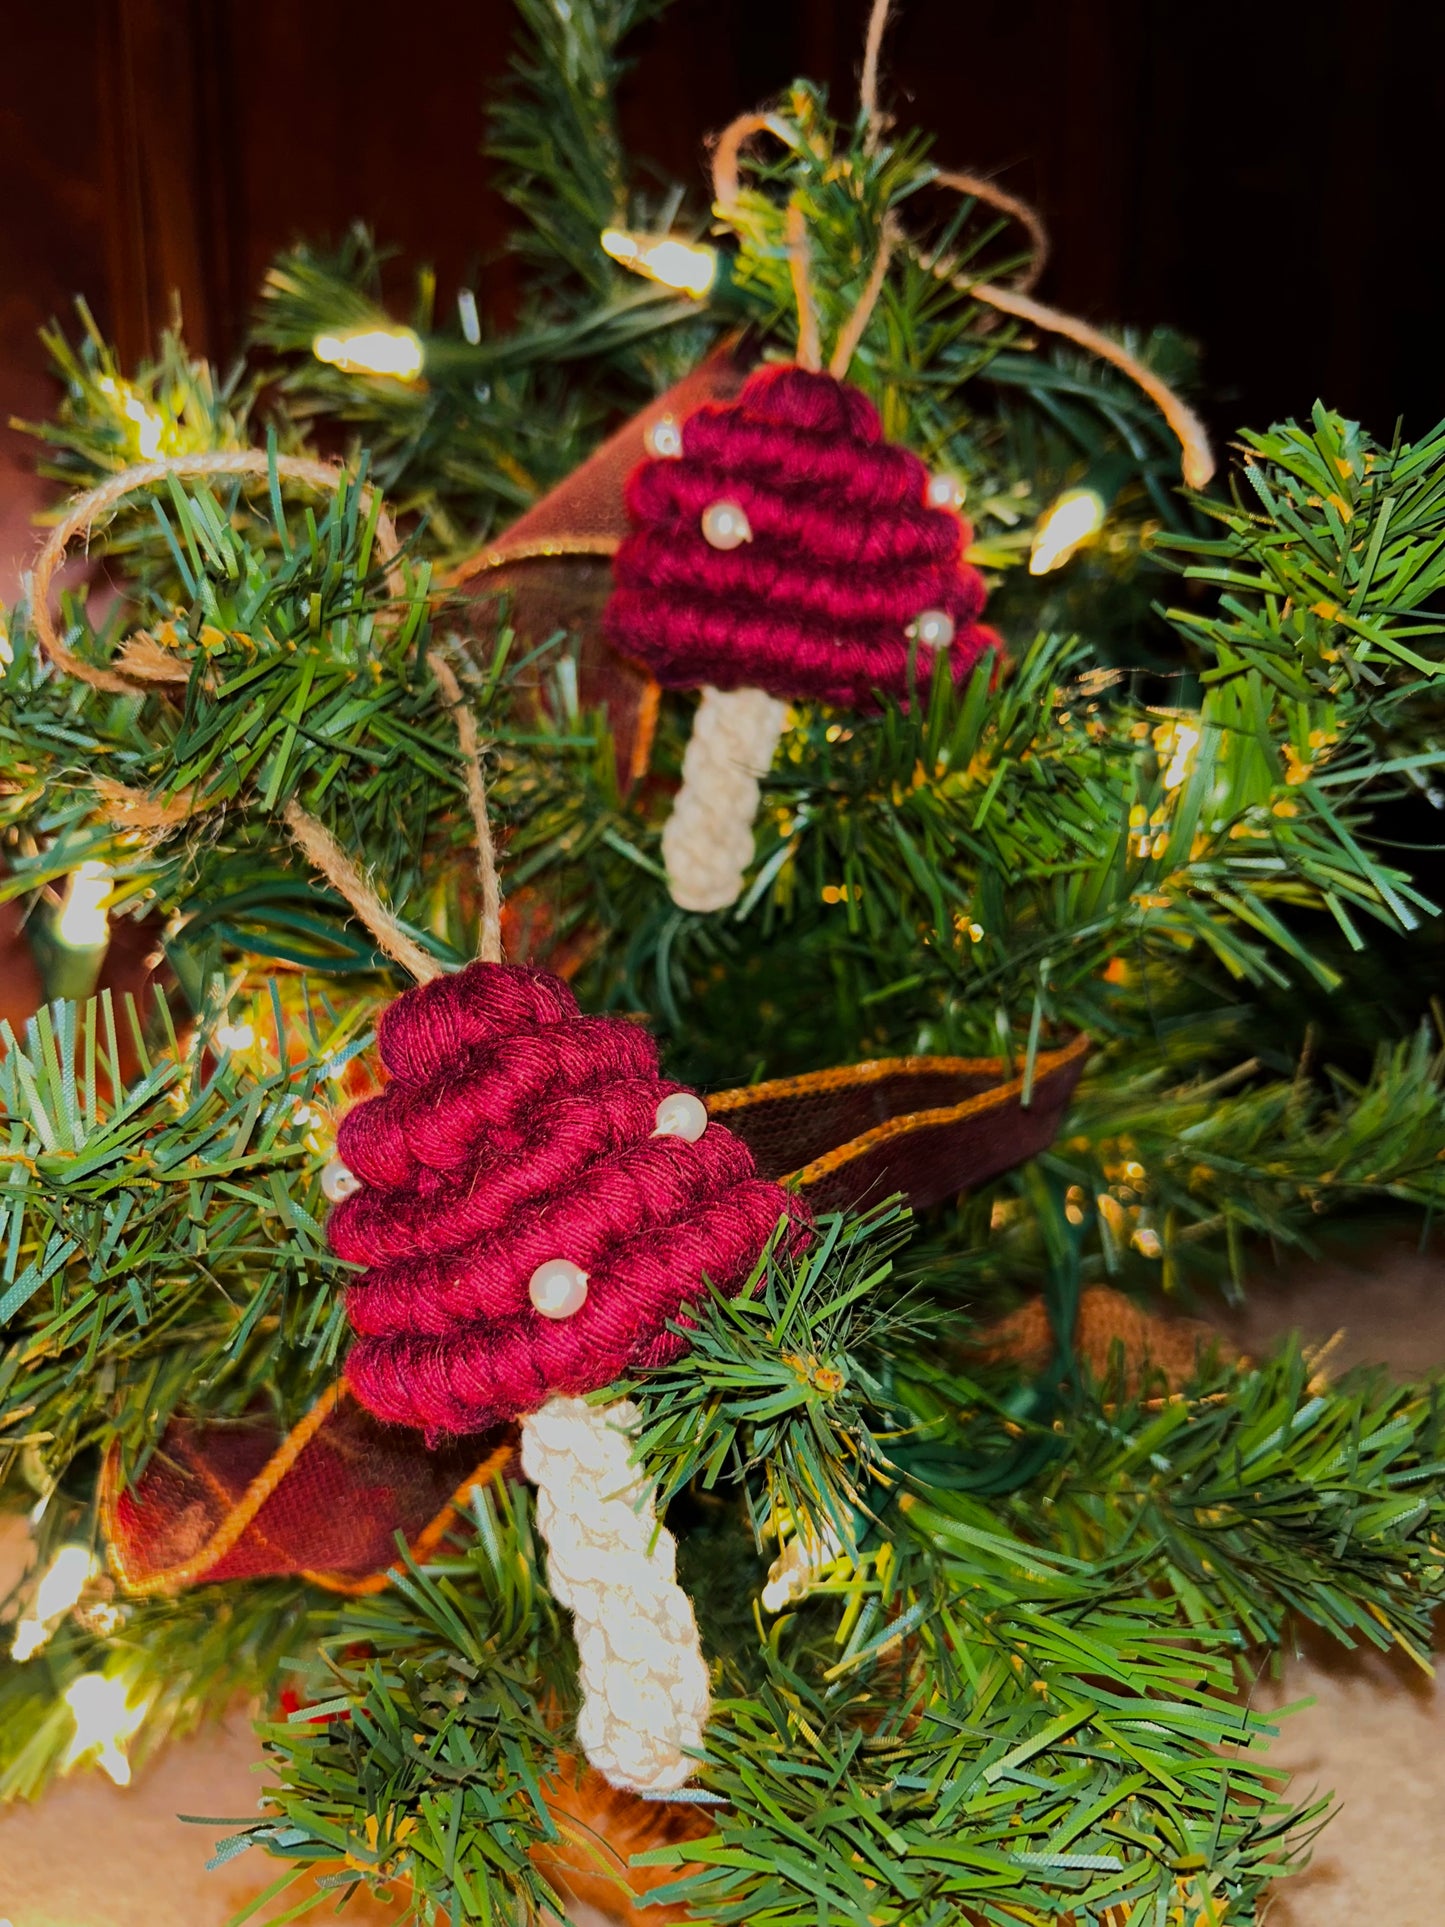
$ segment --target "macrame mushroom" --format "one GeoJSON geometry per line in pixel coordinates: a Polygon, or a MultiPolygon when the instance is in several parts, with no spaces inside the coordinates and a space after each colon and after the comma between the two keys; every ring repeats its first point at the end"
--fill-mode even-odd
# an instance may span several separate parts
{"type": "Polygon", "coordinates": [[[744,1289],[781,1219],[785,1247],[807,1235],[799,1204],[756,1174],[750,1152],[691,1093],[659,1076],[655,1043],[625,1019],[583,1016],[563,981],[538,969],[481,961],[406,992],[382,1016],[378,1046],[392,1082],[344,1118],[326,1188],[336,1202],[327,1229],[335,1253],[366,1269],[347,1294],[355,1341],[346,1369],[353,1392],[378,1417],[437,1436],[478,1432],[520,1417],[523,1470],[534,1484],[552,1591],[574,1616],[584,1694],[577,1735],[588,1758],[616,1785],[649,1792],[674,1789],[688,1780],[709,1712],[708,1676],[690,1603],[674,1579],[675,1541],[655,1523],[653,1491],[630,1457],[638,1410],[627,1400],[596,1408],[585,1399],[627,1371],[679,1357],[687,1340],[667,1327],[711,1287],[731,1296],[744,1289]]]}
{"type": "Polygon", "coordinates": [[[702,690],[678,795],[662,837],[672,898],[685,909],[713,912],[737,900],[751,855],[760,779],[770,767],[791,700],[811,700],[861,712],[927,683],[943,651],[960,683],[998,638],[977,622],[987,594],[981,575],[962,558],[969,536],[951,479],[931,475],[918,455],[885,440],[874,404],[831,372],[787,364],[755,373],[734,403],[702,406],[684,420],[654,426],[651,457],[633,472],[626,496],[633,529],[617,555],[606,629],[615,647],[644,664],[665,688],[702,690]]]}

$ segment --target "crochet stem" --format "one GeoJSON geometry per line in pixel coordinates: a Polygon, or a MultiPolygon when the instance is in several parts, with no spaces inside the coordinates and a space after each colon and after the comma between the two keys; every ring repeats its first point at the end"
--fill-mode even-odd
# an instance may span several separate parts
{"type": "Polygon", "coordinates": [[[703,912],[722,910],[737,900],[754,849],[752,827],[759,803],[759,780],[768,772],[787,717],[787,705],[758,688],[726,691],[704,686],[683,764],[683,781],[661,839],[671,896],[682,909],[703,912]]]}
{"type": "Polygon", "coordinates": [[[685,1784],[695,1769],[688,1752],[700,1750],[710,1707],[709,1681],[691,1603],[675,1580],[675,1540],[656,1520],[653,1487],[631,1459],[631,1435],[641,1420],[637,1407],[625,1399],[599,1409],[578,1398],[556,1397],[521,1422],[522,1469],[536,1488],[536,1518],[548,1548],[548,1581],[554,1597],[573,1614],[584,1699],[578,1720],[578,1739],[588,1759],[612,1784],[641,1792],[671,1791],[685,1784]]]}

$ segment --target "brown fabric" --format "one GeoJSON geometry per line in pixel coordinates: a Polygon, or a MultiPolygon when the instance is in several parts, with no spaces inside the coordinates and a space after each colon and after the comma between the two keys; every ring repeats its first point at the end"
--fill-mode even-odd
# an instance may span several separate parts
{"type": "MultiPolygon", "coordinates": [[[[383,1425],[360,1408],[343,1382],[322,1397],[287,1435],[268,1414],[222,1425],[173,1420],[138,1485],[124,1489],[117,1453],[108,1460],[102,1480],[103,1523],[117,1577],[133,1593],[156,1593],[200,1583],[295,1573],[342,1592],[384,1587],[399,1533],[420,1557],[447,1531],[458,1495],[493,1476],[513,1456],[510,1434],[447,1441],[431,1450],[418,1433],[383,1425]]],[[[927,1058],[883,1060],[804,1075],[712,1096],[708,1108],[749,1144],[765,1177],[793,1179],[819,1209],[874,1203],[901,1191],[916,1208],[956,1195],[1041,1150],[1050,1142],[1082,1068],[1087,1038],[1038,1056],[1030,1102],[999,1060],[927,1058]]]]}
{"type": "Polygon", "coordinates": [[[449,1440],[430,1451],[418,1435],[379,1424],[342,1387],[323,1396],[289,1435],[269,1415],[226,1424],[173,1420],[139,1483],[126,1490],[113,1452],[102,1476],[102,1517],[112,1565],[126,1591],[145,1594],[172,1591],[192,1584],[297,1574],[344,1593],[377,1590],[397,1556],[398,1531],[419,1557],[434,1549],[453,1519],[456,1503],[474,1483],[484,1483],[512,1459],[511,1435],[449,1440]]]}
{"type": "MultiPolygon", "coordinates": [[[[1146,1313],[1124,1294],[1104,1286],[1088,1287],[1081,1295],[1073,1338],[1077,1357],[1095,1379],[1106,1379],[1113,1366],[1115,1346],[1122,1347],[1127,1389],[1134,1391],[1149,1368],[1163,1375],[1171,1390],[1179,1388],[1193,1376],[1202,1355],[1215,1348],[1226,1358],[1238,1357],[1234,1349],[1208,1324],[1194,1319],[1146,1313]]],[[[985,1362],[1016,1364],[1030,1373],[1044,1368],[1053,1356],[1055,1341],[1044,1300],[1035,1298],[989,1329],[969,1349],[971,1355],[985,1362]]]]}
{"type": "Polygon", "coordinates": [[[707,1107],[752,1149],[763,1176],[795,1181],[815,1208],[825,1210],[870,1205],[900,1191],[914,1209],[924,1209],[978,1185],[1048,1148],[1083,1068],[1089,1040],[1082,1035],[1060,1049],[1038,1053],[1029,1103],[1023,1103],[1023,1077],[1010,1074],[1002,1060],[926,1057],[880,1060],[782,1079],[711,1095],[707,1107]]]}
{"type": "MultiPolygon", "coordinates": [[[[578,639],[578,695],[583,709],[603,709],[615,744],[619,777],[626,787],[641,778],[648,766],[658,701],[657,687],[643,670],[614,653],[601,638],[601,617],[612,588],[611,556],[628,529],[623,492],[627,477],[645,456],[645,432],[665,414],[681,418],[708,400],[732,400],[749,372],[734,342],[715,351],[676,385],[625,424],[586,461],[500,537],[453,568],[444,585],[465,608],[481,654],[488,655],[504,606],[524,648],[536,648],[563,630],[578,639]]],[[[545,674],[539,669],[535,683],[540,701],[545,674]]]]}

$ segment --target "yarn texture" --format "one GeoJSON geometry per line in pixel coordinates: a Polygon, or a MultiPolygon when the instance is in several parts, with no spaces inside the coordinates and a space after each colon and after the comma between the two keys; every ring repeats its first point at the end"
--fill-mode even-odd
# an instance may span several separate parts
{"type": "Polygon", "coordinates": [[[578,1738],[589,1760],[615,1785],[652,1793],[682,1787],[695,1768],[687,1750],[700,1749],[710,1706],[709,1679],[692,1607],[675,1578],[675,1540],[656,1520],[651,1484],[631,1462],[631,1435],[641,1421],[637,1407],[625,1399],[597,1409],[578,1398],[554,1398],[522,1424],[522,1468],[536,1488],[536,1518],[548,1548],[548,1582],[555,1599],[573,1613],[584,1699],[578,1720],[578,1738]]]}
{"type": "Polygon", "coordinates": [[[907,632],[924,611],[944,612],[955,625],[949,656],[954,678],[962,682],[982,653],[1000,645],[996,635],[976,621],[987,597],[983,578],[962,556],[971,533],[959,514],[927,502],[928,471],[917,455],[884,439],[878,412],[865,395],[830,375],[789,365],[764,369],[750,378],[735,403],[700,407],[682,423],[682,457],[644,461],[629,479],[626,502],[634,528],[615,559],[615,590],[605,619],[610,640],[670,688],[759,688],[780,699],[814,699],[857,710],[875,707],[880,693],[904,699],[913,680],[927,682],[932,658],[907,632]],[[744,510],[752,539],[726,551],[709,545],[702,528],[704,512],[721,500],[744,510]]]}
{"type": "Polygon", "coordinates": [[[672,897],[681,908],[704,913],[723,908],[737,900],[755,845],[751,827],[759,804],[759,779],[768,772],[787,717],[787,706],[760,689],[721,690],[704,688],[683,762],[683,782],[662,835],[662,851],[672,897]]]}
{"type": "Polygon", "coordinates": [[[654,1136],[659,1102],[683,1088],[660,1077],[655,1044],[639,1026],[618,1018],[583,1017],[564,982],[536,968],[480,962],[404,993],[381,1018],[378,1049],[392,1080],[382,1095],[356,1106],[342,1122],[337,1150],[361,1188],[330,1212],[327,1230],[336,1255],[366,1268],[347,1296],[355,1333],[346,1373],[357,1398],[380,1418],[442,1435],[479,1432],[542,1406],[551,1396],[599,1390],[625,1371],[674,1359],[686,1341],[666,1327],[710,1287],[732,1296],[743,1289],[779,1219],[788,1219],[785,1244],[806,1236],[805,1207],[756,1175],[751,1152],[720,1124],[710,1123],[697,1141],[654,1136]],[[569,1318],[542,1317],[528,1294],[532,1273],[554,1258],[569,1260],[588,1276],[585,1303],[569,1318]]]}

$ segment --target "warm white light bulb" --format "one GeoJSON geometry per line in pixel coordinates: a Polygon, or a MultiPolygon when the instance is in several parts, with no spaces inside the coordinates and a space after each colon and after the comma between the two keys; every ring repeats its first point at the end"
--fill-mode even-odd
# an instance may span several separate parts
{"type": "Polygon", "coordinates": [[[1177,789],[1186,782],[1193,766],[1195,755],[1200,739],[1200,730],[1195,724],[1179,718],[1174,724],[1167,743],[1161,746],[1169,752],[1170,760],[1163,774],[1163,784],[1167,791],[1177,789]]]}
{"type": "Polygon", "coordinates": [[[102,376],[97,385],[107,397],[120,403],[122,414],[138,429],[137,438],[138,452],[146,459],[154,459],[160,452],[164,424],[160,415],[150,408],[129,385],[110,376],[102,376]]]}
{"type": "Polygon", "coordinates": [[[475,292],[469,288],[460,288],[457,294],[458,316],[464,338],[471,346],[479,345],[481,338],[481,324],[475,292]]]}
{"type": "Polygon", "coordinates": [[[43,1620],[59,1618],[77,1604],[87,1583],[96,1571],[96,1562],[89,1548],[80,1544],[69,1544],[59,1550],[37,1588],[34,1605],[35,1616],[43,1620]]]}
{"type": "Polygon", "coordinates": [[[774,1613],[805,1597],[826,1568],[838,1558],[843,1549],[842,1539],[830,1521],[825,1521],[820,1532],[812,1530],[794,1536],[773,1561],[760,1599],[764,1610],[774,1613]]]}
{"type": "Polygon", "coordinates": [[[144,1717],[144,1707],[130,1706],[125,1681],[93,1671],[73,1681],[63,1695],[75,1723],[75,1731],[62,1765],[67,1769],[89,1754],[95,1754],[97,1763],[119,1787],[130,1784],[131,1768],[123,1750],[124,1742],[132,1736],[144,1717]]]}
{"type": "Polygon", "coordinates": [[[248,1050],[255,1044],[255,1029],[250,1023],[232,1024],[224,1022],[217,1026],[214,1035],[215,1049],[230,1052],[248,1050]]]}
{"type": "Polygon", "coordinates": [[[56,1623],[78,1603],[86,1585],[99,1568],[90,1548],[79,1544],[69,1544],[59,1550],[38,1585],[30,1613],[17,1624],[11,1647],[11,1655],[19,1664],[31,1658],[47,1644],[56,1623]]]}
{"type": "Polygon", "coordinates": [[[16,1662],[22,1664],[30,1659],[46,1645],[50,1636],[50,1630],[41,1619],[27,1616],[18,1622],[12,1642],[11,1657],[16,1662]]]}
{"type": "Polygon", "coordinates": [[[1030,574],[1038,576],[1060,568],[1102,529],[1107,507],[1101,495],[1093,488],[1075,488],[1062,493],[1041,518],[1032,541],[1029,566],[1030,574]]]}
{"type": "Polygon", "coordinates": [[[104,906],[110,894],[111,878],[105,866],[97,861],[87,860],[70,876],[56,925],[56,936],[63,945],[74,950],[98,948],[107,942],[109,932],[108,919],[104,906]]]}
{"type": "Polygon", "coordinates": [[[389,377],[404,382],[415,381],[422,372],[424,357],[423,343],[413,329],[403,327],[360,329],[341,334],[321,333],[313,340],[313,352],[317,359],[346,373],[389,377]]]}
{"type": "Polygon", "coordinates": [[[161,418],[141,402],[138,397],[131,396],[125,406],[125,414],[138,428],[137,440],[139,453],[146,459],[153,459],[160,451],[163,424],[161,418]]]}
{"type": "Polygon", "coordinates": [[[655,236],[609,227],[600,236],[601,247],[610,257],[631,270],[672,289],[702,299],[711,289],[717,271],[718,253],[712,247],[694,245],[666,236],[655,236]]]}

